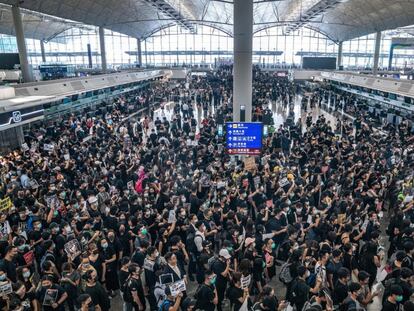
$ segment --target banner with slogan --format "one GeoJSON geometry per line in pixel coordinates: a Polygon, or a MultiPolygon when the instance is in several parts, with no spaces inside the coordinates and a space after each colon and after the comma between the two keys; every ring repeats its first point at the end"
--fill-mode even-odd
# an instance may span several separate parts
{"type": "Polygon", "coordinates": [[[2,211],[10,209],[13,205],[13,204],[10,198],[8,197],[5,198],[0,200],[0,211],[2,211]]]}

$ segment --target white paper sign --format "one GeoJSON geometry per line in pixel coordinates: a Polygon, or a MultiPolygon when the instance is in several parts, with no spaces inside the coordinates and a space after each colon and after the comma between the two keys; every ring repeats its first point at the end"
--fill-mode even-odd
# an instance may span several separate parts
{"type": "Polygon", "coordinates": [[[169,286],[171,291],[171,295],[175,297],[180,293],[186,291],[186,287],[185,282],[184,280],[180,280],[176,282],[175,282],[169,286]]]}
{"type": "Polygon", "coordinates": [[[241,288],[244,289],[249,287],[250,285],[251,279],[251,275],[249,275],[245,277],[243,275],[241,278],[241,288]]]}

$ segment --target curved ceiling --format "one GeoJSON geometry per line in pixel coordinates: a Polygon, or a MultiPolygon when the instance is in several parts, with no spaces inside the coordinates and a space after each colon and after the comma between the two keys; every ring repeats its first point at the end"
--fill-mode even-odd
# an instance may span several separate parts
{"type": "MultiPolygon", "coordinates": [[[[231,34],[233,29],[233,0],[228,0],[25,0],[19,2],[22,8],[85,24],[99,26],[137,38],[144,38],[174,22],[192,31],[191,23],[200,23],[208,25],[213,25],[231,34]]],[[[307,26],[320,31],[335,41],[343,41],[375,32],[406,26],[414,24],[414,0],[408,0],[262,0],[254,0],[254,31],[277,25],[284,25],[286,34],[303,26],[307,26]]],[[[37,38],[41,37],[46,38],[60,29],[57,25],[52,25],[53,22],[45,21],[34,27],[34,34],[30,33],[33,29],[25,22],[26,36],[37,38]]],[[[0,32],[12,33],[13,24],[8,21],[0,24],[0,32]]],[[[0,0],[0,3],[11,5],[15,4],[17,0],[0,0]]],[[[60,25],[63,29],[69,25],[60,25]]]]}

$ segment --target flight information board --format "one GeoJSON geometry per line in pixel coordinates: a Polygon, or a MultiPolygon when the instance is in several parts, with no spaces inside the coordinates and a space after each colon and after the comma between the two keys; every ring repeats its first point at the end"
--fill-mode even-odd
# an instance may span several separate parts
{"type": "Polygon", "coordinates": [[[235,155],[260,155],[261,150],[262,146],[263,124],[261,123],[243,122],[230,122],[226,124],[226,147],[228,154],[235,155]]]}

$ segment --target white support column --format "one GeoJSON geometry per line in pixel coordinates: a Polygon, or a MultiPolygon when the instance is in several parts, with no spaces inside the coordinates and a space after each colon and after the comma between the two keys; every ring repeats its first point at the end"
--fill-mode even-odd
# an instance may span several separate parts
{"type": "Polygon", "coordinates": [[[101,61],[102,71],[105,72],[107,71],[107,69],[106,52],[105,43],[104,28],[100,26],[99,29],[99,37],[100,45],[101,61]]]}
{"type": "Polygon", "coordinates": [[[138,37],[137,40],[137,62],[139,67],[142,67],[142,50],[141,41],[138,37]]]}
{"type": "Polygon", "coordinates": [[[342,63],[343,57],[343,41],[340,41],[338,45],[338,51],[337,66],[338,71],[341,67],[343,62],[342,63]]]}
{"type": "Polygon", "coordinates": [[[33,78],[29,64],[28,59],[27,50],[26,46],[24,33],[22,19],[20,11],[20,7],[16,5],[12,5],[12,11],[13,21],[14,25],[16,38],[19,54],[20,65],[23,79],[24,82],[32,82],[33,78]]]}
{"type": "Polygon", "coordinates": [[[245,122],[251,122],[252,118],[252,54],[253,32],[253,0],[234,0],[234,58],[233,81],[233,121],[237,122],[240,121],[240,111],[243,105],[245,109],[245,122]]]}
{"type": "Polygon", "coordinates": [[[44,41],[42,40],[40,40],[41,54],[43,64],[44,63],[46,62],[46,58],[45,51],[44,41]]]}
{"type": "Polygon", "coordinates": [[[380,31],[376,33],[375,47],[373,65],[373,74],[376,75],[378,71],[379,60],[380,54],[381,43],[382,35],[381,31],[380,31]]]}

